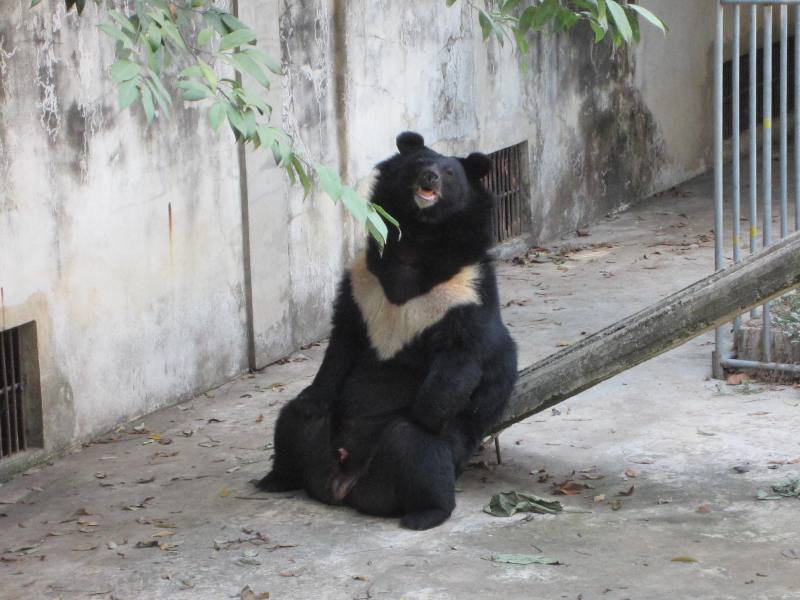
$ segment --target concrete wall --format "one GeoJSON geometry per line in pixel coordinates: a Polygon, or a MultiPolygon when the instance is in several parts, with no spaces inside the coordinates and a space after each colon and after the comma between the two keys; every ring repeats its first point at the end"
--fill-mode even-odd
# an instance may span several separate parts
{"type": "Polygon", "coordinates": [[[44,412],[44,436],[48,448],[55,449],[103,430],[119,420],[139,415],[211,387],[241,372],[247,365],[238,170],[232,137],[213,135],[200,109],[177,106],[174,119],[148,128],[140,110],[119,112],[108,73],[114,50],[107,37],[97,30],[97,12],[90,6],[82,19],[64,13],[63,2],[46,2],[29,12],[27,0],[4,1],[0,23],[0,280],[3,302],[0,327],[8,328],[33,320],[37,323],[44,412]]]}
{"type": "MultiPolygon", "coordinates": [[[[202,109],[179,106],[175,118],[147,128],[139,110],[119,112],[108,74],[113,47],[95,28],[101,17],[92,6],[83,18],[65,14],[61,0],[46,0],[31,13],[28,0],[12,0],[5,5],[0,30],[0,282],[3,293],[3,327],[37,321],[47,445],[53,449],[101,431],[115,423],[219,384],[250,366],[260,367],[325,334],[339,274],[363,242],[363,234],[342,210],[319,193],[305,199],[261,151],[239,153],[228,131],[217,137],[210,132],[202,109]]],[[[672,29],[668,38],[645,26],[643,44],[635,50],[613,50],[608,43],[596,47],[585,27],[567,35],[541,35],[531,44],[528,73],[522,73],[512,49],[481,41],[476,17],[462,2],[450,9],[440,0],[426,0],[424,12],[416,3],[375,0],[307,0],[300,2],[239,0],[240,16],[258,31],[261,45],[283,59],[287,73],[270,94],[278,117],[310,157],[338,168],[349,182],[366,186],[373,165],[394,151],[394,136],[403,129],[419,130],[433,147],[445,153],[489,152],[522,141],[528,142],[531,185],[531,240],[542,244],[654,191],[673,185],[706,168],[709,157],[710,56],[713,37],[713,2],[652,0],[645,3],[667,19],[672,29]]]]}

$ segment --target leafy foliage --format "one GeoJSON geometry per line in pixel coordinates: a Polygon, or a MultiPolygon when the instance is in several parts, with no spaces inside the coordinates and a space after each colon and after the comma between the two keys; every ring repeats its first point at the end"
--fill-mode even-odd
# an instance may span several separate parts
{"type": "MultiPolygon", "coordinates": [[[[306,195],[311,192],[313,174],[325,193],[342,204],[383,248],[388,236],[388,223],[400,229],[398,222],[378,205],[361,198],[355,189],[344,184],[337,173],[324,165],[312,162],[300,152],[288,132],[269,124],[273,109],[262,94],[270,88],[272,78],[282,74],[281,62],[258,47],[256,33],[234,15],[215,6],[213,0],[133,0],[126,11],[108,10],[109,20],[98,27],[116,43],[115,61],[111,69],[112,81],[116,84],[120,108],[127,108],[139,103],[148,123],[171,114],[173,97],[164,80],[164,76],[172,78],[182,100],[206,104],[211,127],[217,132],[225,121],[239,143],[270,151],[276,164],[285,170],[293,184],[300,183],[306,195]]],[[[483,8],[465,0],[477,12],[484,42],[493,36],[502,46],[507,41],[515,43],[523,57],[529,50],[527,35],[549,28],[552,32],[569,31],[580,21],[587,21],[595,35],[595,43],[609,37],[615,46],[640,41],[639,17],[666,33],[665,24],[650,11],[636,4],[614,0],[531,0],[523,5],[522,0],[484,0],[483,8]]],[[[88,0],[64,0],[68,11],[74,7],[79,15],[84,11],[88,0]]],[[[453,6],[457,0],[445,0],[447,6],[453,6]]],[[[31,9],[42,1],[31,0],[31,9]]],[[[94,0],[99,7],[104,1],[94,0]]]]}
{"type": "MultiPolygon", "coordinates": [[[[493,36],[502,47],[507,41],[515,44],[524,58],[529,48],[527,37],[532,33],[548,30],[555,33],[571,30],[578,22],[587,21],[594,34],[595,44],[609,37],[615,47],[627,43],[638,43],[640,39],[640,17],[666,34],[667,29],[662,20],[646,8],[633,3],[611,0],[535,0],[524,3],[520,0],[499,0],[492,2],[485,0],[482,7],[477,5],[471,0],[466,0],[471,8],[477,12],[484,42],[493,36]]],[[[447,6],[453,6],[457,0],[446,0],[447,6]]],[[[528,67],[523,57],[523,69],[528,67]]]]}
{"type": "MultiPolygon", "coordinates": [[[[257,46],[257,34],[234,15],[215,6],[212,0],[134,0],[128,11],[108,10],[109,20],[97,27],[116,42],[115,61],[111,68],[111,78],[117,88],[119,106],[124,109],[139,103],[149,125],[157,118],[170,117],[174,100],[165,79],[173,83],[183,101],[206,104],[211,128],[217,132],[225,121],[239,143],[270,151],[277,165],[285,170],[293,184],[299,183],[308,195],[312,189],[312,176],[316,176],[322,190],[351,214],[383,248],[388,236],[387,222],[400,229],[398,222],[379,206],[364,199],[351,187],[343,183],[337,173],[328,167],[311,161],[297,149],[291,136],[283,129],[269,125],[273,107],[264,99],[273,78],[282,75],[281,62],[257,46]]],[[[65,0],[67,11],[74,7],[79,15],[83,12],[87,0],[65,0]]],[[[42,0],[32,0],[32,8],[42,0]]],[[[103,0],[94,0],[100,6],[103,0]]]]}

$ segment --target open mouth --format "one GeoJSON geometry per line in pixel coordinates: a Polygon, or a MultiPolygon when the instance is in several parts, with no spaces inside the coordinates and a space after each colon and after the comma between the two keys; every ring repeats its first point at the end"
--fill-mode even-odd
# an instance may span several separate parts
{"type": "Polygon", "coordinates": [[[418,207],[422,209],[432,207],[437,201],[439,196],[438,192],[434,189],[426,187],[418,186],[415,191],[415,200],[418,207]]]}

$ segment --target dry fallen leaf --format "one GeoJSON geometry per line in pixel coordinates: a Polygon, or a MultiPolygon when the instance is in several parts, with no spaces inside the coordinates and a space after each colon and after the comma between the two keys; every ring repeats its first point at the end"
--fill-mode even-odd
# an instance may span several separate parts
{"type": "Polygon", "coordinates": [[[156,538],[163,537],[168,537],[173,535],[177,532],[173,530],[164,530],[157,532],[150,537],[152,537],[156,538]]]}
{"type": "Polygon", "coordinates": [[[626,491],[622,491],[617,494],[619,496],[631,496],[634,492],[634,487],[633,485],[626,491]]]}
{"type": "Polygon", "coordinates": [[[263,414],[260,414],[256,417],[255,422],[257,423],[261,423],[264,419],[264,418],[263,414]]]}
{"type": "Polygon", "coordinates": [[[629,468],[625,470],[625,476],[629,478],[637,478],[640,473],[640,471],[636,469],[632,468],[629,468]]]}
{"type": "Polygon", "coordinates": [[[696,511],[696,512],[702,514],[706,514],[710,513],[710,508],[706,505],[700,505],[696,511]]]}
{"type": "Polygon", "coordinates": [[[268,592],[255,593],[248,585],[243,588],[240,593],[239,600],[268,600],[270,597],[270,593],[268,592]]]}
{"type": "Polygon", "coordinates": [[[749,379],[747,375],[743,373],[736,373],[727,376],[726,383],[729,385],[740,385],[749,379]]]}
{"type": "Polygon", "coordinates": [[[606,498],[605,494],[599,494],[601,495],[594,496],[593,501],[596,503],[600,503],[604,502],[606,498]]]}

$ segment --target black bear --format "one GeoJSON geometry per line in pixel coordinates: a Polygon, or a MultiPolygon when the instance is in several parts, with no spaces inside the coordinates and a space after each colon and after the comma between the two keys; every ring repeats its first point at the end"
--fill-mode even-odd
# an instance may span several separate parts
{"type": "Polygon", "coordinates": [[[407,131],[396,138],[399,153],[380,163],[371,198],[399,220],[400,232],[392,230],[383,252],[371,238],[366,253],[357,259],[341,281],[334,309],[332,334],[322,364],[312,384],[281,410],[276,426],[272,471],[258,483],[267,492],[305,488],[311,496],[328,503],[345,503],[367,514],[402,516],[401,525],[413,529],[428,529],[447,520],[455,505],[455,481],[470,456],[501,415],[517,377],[516,348],[501,320],[495,274],[487,253],[491,243],[490,224],[494,199],[480,181],[492,166],[488,157],[478,152],[462,158],[444,156],[428,148],[419,134],[407,131]]]}

